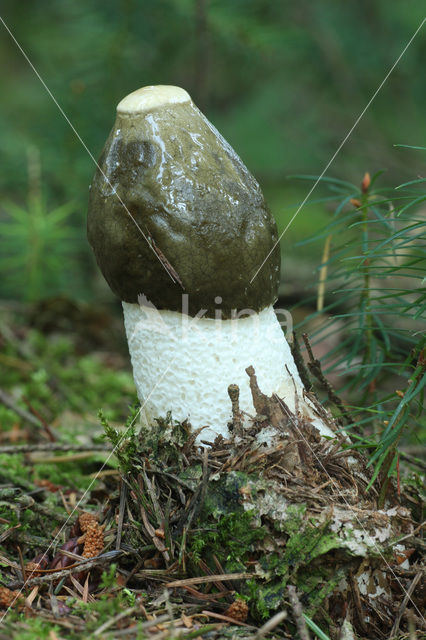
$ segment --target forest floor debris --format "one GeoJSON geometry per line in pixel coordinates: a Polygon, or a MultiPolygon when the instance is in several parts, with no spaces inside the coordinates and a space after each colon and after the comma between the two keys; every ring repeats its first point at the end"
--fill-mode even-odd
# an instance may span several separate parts
{"type": "Polygon", "coordinates": [[[248,428],[239,421],[235,390],[231,390],[234,422],[230,438],[196,444],[203,432],[192,433],[189,425],[174,422],[171,415],[158,419],[151,429],[135,427],[136,407],[124,430],[100,416],[108,440],[87,436],[73,448],[71,438],[50,444],[45,430],[27,431],[21,447],[6,443],[0,453],[0,601],[2,622],[0,638],[137,638],[285,638],[302,637],[387,639],[395,637],[409,639],[425,632],[424,499],[419,481],[401,482],[400,493],[394,480],[388,483],[384,508],[378,508],[382,477],[367,490],[372,475],[363,455],[342,438],[332,440],[320,437],[309,421],[289,411],[280,398],[264,396],[257,386],[254,370],[247,370],[257,412],[248,428]],[[39,462],[37,455],[69,455],[69,463],[39,462]],[[77,457],[84,447],[91,457],[83,459],[77,457]]]}

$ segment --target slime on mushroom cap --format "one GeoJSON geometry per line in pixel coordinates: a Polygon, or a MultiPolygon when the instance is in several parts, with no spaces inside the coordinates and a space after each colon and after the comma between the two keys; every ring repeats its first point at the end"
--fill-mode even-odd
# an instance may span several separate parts
{"type": "Polygon", "coordinates": [[[205,316],[215,318],[215,298],[220,295],[222,318],[230,318],[233,310],[251,309],[259,312],[277,299],[280,265],[279,246],[275,248],[267,264],[251,285],[249,280],[277,240],[276,224],[266,205],[258,184],[231,147],[192,102],[185,90],[176,87],[160,86],[140,89],[123,99],[118,105],[116,122],[103,150],[90,192],[88,236],[101,271],[115,294],[124,302],[137,303],[140,293],[159,309],[182,311],[182,293],[188,293],[189,314],[194,316],[202,309],[207,309],[205,316]],[[140,229],[147,236],[149,243],[142,236],[140,229]]]}
{"type": "Polygon", "coordinates": [[[298,407],[325,435],[333,435],[330,429],[316,419],[309,401],[304,398],[304,390],[289,348],[272,306],[277,297],[280,263],[276,224],[266,205],[258,184],[236,153],[193,103],[185,90],[169,86],[148,86],[131,93],[118,104],[116,121],[104,148],[91,186],[88,217],[88,237],[103,275],[113,291],[122,301],[136,388],[143,408],[142,416],[147,423],[171,410],[174,419],[182,421],[188,417],[193,428],[210,425],[201,438],[213,438],[219,434],[227,436],[231,410],[227,389],[230,383],[240,386],[240,409],[255,416],[245,368],[254,366],[260,388],[267,394],[278,393],[293,410],[297,401],[298,407]],[[251,285],[250,280],[263,260],[271,252],[270,258],[251,285]]]}

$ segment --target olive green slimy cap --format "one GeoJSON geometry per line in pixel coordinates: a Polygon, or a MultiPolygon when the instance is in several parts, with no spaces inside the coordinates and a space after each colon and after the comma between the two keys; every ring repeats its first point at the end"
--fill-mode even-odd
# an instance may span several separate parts
{"type": "Polygon", "coordinates": [[[216,308],[220,308],[224,319],[231,317],[232,310],[250,309],[258,311],[272,304],[277,298],[280,264],[279,246],[273,248],[278,238],[276,224],[265,203],[259,186],[235,152],[192,102],[186,90],[169,86],[152,86],[137,90],[118,103],[116,122],[104,148],[91,186],[88,217],[88,236],[101,271],[115,294],[123,301],[137,303],[139,294],[143,294],[158,309],[182,311],[182,294],[188,294],[189,314],[194,315],[207,308],[207,316],[214,317],[216,308]],[[272,248],[270,257],[251,285],[250,280],[272,248]]]}

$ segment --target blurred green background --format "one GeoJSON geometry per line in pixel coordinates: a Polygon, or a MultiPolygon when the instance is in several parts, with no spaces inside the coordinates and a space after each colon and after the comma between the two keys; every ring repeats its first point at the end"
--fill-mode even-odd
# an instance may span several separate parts
{"type": "MultiPolygon", "coordinates": [[[[146,84],[176,84],[186,88],[203,111],[231,143],[260,182],[279,225],[282,230],[311,186],[288,177],[295,173],[319,175],[423,18],[425,4],[415,0],[393,3],[377,0],[350,2],[300,0],[292,3],[267,0],[156,0],[135,1],[2,0],[2,17],[92,154],[97,159],[113,123],[116,103],[126,94],[146,84]]],[[[92,160],[7,31],[0,25],[1,86],[0,129],[1,140],[0,263],[0,298],[33,301],[55,293],[86,301],[112,300],[112,295],[100,278],[86,239],[85,223],[88,189],[95,167],[92,160]]],[[[417,37],[327,173],[359,183],[364,171],[388,170],[383,182],[395,185],[416,176],[420,170],[415,152],[393,148],[394,143],[421,144],[426,132],[424,66],[426,43],[424,30],[417,37]]],[[[303,259],[317,265],[321,249],[295,249],[294,244],[323,225],[330,215],[323,204],[305,206],[283,239],[282,250],[287,260],[303,259]]]]}

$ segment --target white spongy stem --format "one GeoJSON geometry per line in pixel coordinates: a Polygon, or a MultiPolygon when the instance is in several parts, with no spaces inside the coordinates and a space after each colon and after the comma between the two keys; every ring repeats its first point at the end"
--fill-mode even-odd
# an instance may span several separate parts
{"type": "Polygon", "coordinates": [[[203,430],[201,439],[212,440],[219,434],[229,436],[227,425],[232,416],[231,405],[227,390],[230,384],[238,384],[240,391],[240,409],[255,417],[246,368],[250,365],[254,367],[260,389],[265,394],[277,393],[294,411],[296,392],[298,399],[298,410],[311,418],[323,435],[333,435],[330,429],[316,417],[309,402],[303,398],[303,387],[287,341],[272,306],[249,316],[227,320],[206,318],[193,318],[181,313],[172,311],[158,311],[154,307],[123,302],[125,325],[137,391],[142,407],[141,417],[147,424],[171,410],[173,419],[181,421],[189,419],[193,429],[208,425],[208,429],[203,430]]]}
{"type": "Polygon", "coordinates": [[[169,85],[153,85],[141,88],[131,93],[121,100],[117,106],[117,113],[124,115],[134,115],[150,111],[157,108],[171,104],[183,103],[192,101],[189,95],[183,88],[169,85]]]}

